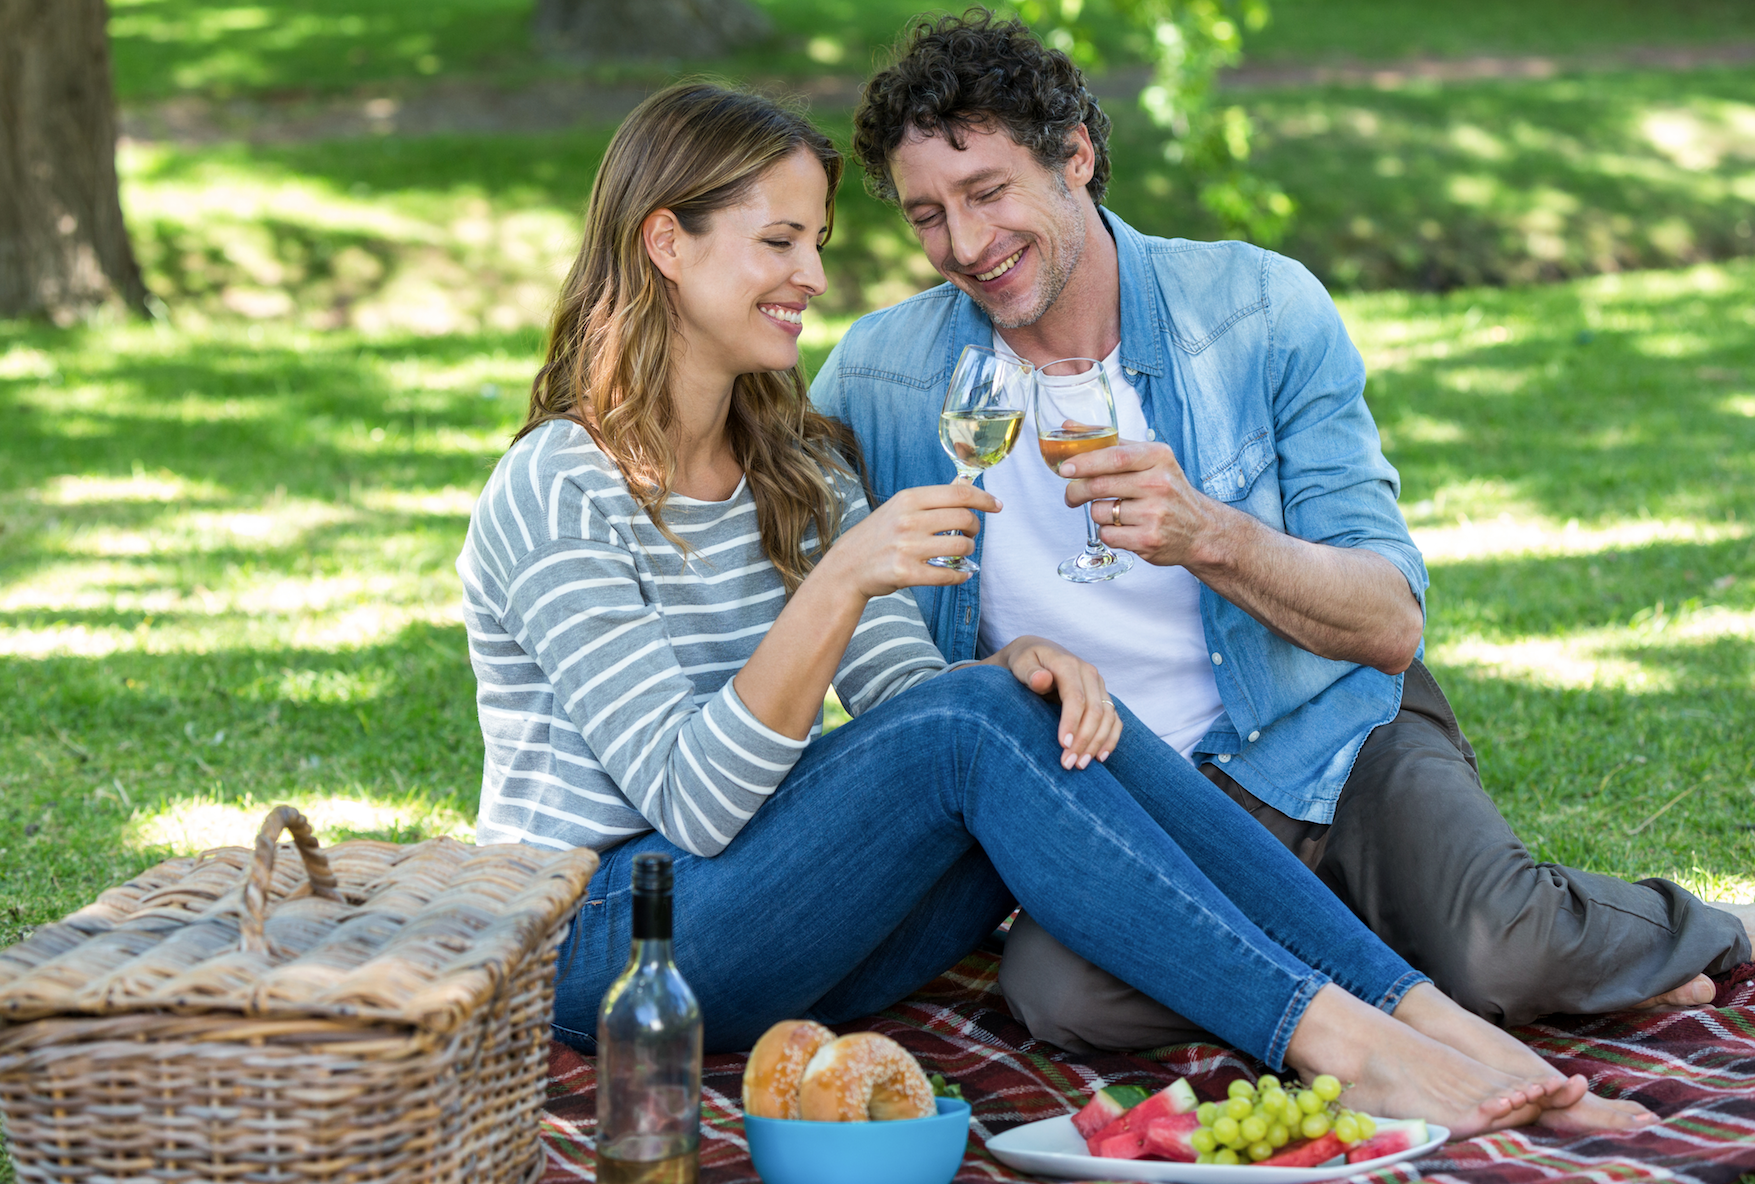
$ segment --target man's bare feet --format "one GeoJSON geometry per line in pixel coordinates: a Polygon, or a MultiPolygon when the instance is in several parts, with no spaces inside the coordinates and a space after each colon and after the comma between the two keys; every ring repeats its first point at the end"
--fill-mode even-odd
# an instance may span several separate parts
{"type": "Polygon", "coordinates": [[[1703,1006],[1711,1003],[1716,993],[1716,986],[1706,974],[1700,974],[1680,986],[1634,1005],[1636,1010],[1670,1007],[1682,1008],[1703,1006]]]}
{"type": "Polygon", "coordinates": [[[1409,1024],[1426,1035],[1502,1072],[1529,1077],[1545,1072],[1551,1075],[1549,1093],[1538,1102],[1543,1109],[1538,1121],[1550,1129],[1569,1131],[1634,1129],[1655,1122],[1657,1117],[1635,1102],[1610,1100],[1590,1094],[1583,1076],[1563,1077],[1514,1036],[1467,1012],[1427,983],[1410,991],[1395,1012],[1395,1019],[1409,1024]]]}
{"type": "Polygon", "coordinates": [[[1460,1007],[1431,984],[1423,984],[1408,991],[1394,1013],[1394,1018],[1427,1036],[1497,1070],[1528,1080],[1541,1080],[1549,1087],[1543,1097],[1531,1100],[1541,1107],[1540,1124],[1561,1131],[1614,1130],[1639,1128],[1655,1121],[1657,1117],[1635,1102],[1615,1101],[1590,1094],[1584,1076],[1563,1076],[1517,1038],[1460,1007]]]}
{"type": "Polygon", "coordinates": [[[1541,1063],[1538,1074],[1506,1073],[1434,1039],[1329,985],[1318,991],[1293,1034],[1285,1060],[1307,1080],[1327,1072],[1350,1084],[1341,1100],[1350,1108],[1385,1117],[1416,1117],[1447,1126],[1456,1138],[1536,1121],[1558,1082],[1570,1089],[1570,1082],[1541,1063]]]}

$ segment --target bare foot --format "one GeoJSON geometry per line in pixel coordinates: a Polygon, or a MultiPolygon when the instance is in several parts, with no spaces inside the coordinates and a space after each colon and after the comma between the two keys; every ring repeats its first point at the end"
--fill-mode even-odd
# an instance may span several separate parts
{"type": "Polygon", "coordinates": [[[1576,1104],[1564,1108],[1544,1110],[1536,1121],[1544,1128],[1563,1133],[1578,1133],[1601,1130],[1630,1130],[1641,1129],[1657,1121],[1657,1117],[1637,1102],[1604,1098],[1587,1092],[1576,1104]]]}
{"type": "Polygon", "coordinates": [[[1588,1081],[1581,1075],[1564,1076],[1511,1034],[1461,1008],[1431,984],[1423,984],[1406,993],[1393,1017],[1427,1036],[1497,1070],[1544,1086],[1542,1096],[1528,1099],[1541,1107],[1540,1122],[1553,1129],[1569,1131],[1630,1129],[1654,1123],[1657,1117],[1635,1102],[1612,1101],[1588,1093],[1588,1081]]]}
{"type": "Polygon", "coordinates": [[[1330,1073],[1350,1084],[1341,1099],[1350,1108],[1385,1117],[1422,1118],[1448,1127],[1455,1139],[1536,1121],[1555,1087],[1553,1078],[1568,1082],[1543,1064],[1538,1075],[1508,1073],[1483,1063],[1400,1022],[1331,985],[1320,989],[1294,1032],[1285,1060],[1309,1081],[1317,1073],[1330,1073]]]}
{"type": "Polygon", "coordinates": [[[1634,1009],[1649,1009],[1663,1007],[1685,1008],[1703,1006],[1711,1003],[1716,994],[1716,986],[1706,974],[1700,974],[1680,986],[1634,1005],[1634,1009]]]}

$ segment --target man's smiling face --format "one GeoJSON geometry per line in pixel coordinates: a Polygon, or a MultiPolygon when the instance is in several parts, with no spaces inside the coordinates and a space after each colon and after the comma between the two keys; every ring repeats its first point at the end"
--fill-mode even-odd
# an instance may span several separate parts
{"type": "Polygon", "coordinates": [[[942,133],[928,136],[911,129],[889,158],[901,208],[935,268],[976,302],[1002,330],[1033,325],[1055,303],[1077,266],[1084,250],[1089,200],[1083,187],[1090,177],[1095,156],[1082,125],[1075,133],[1076,153],[1060,168],[1048,169],[1000,127],[989,125],[966,129],[960,151],[942,133]]]}

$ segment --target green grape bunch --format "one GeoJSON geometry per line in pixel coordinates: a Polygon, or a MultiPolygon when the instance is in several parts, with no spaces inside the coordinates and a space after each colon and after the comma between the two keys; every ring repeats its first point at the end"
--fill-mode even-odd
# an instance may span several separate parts
{"type": "Polygon", "coordinates": [[[1284,1085],[1274,1075],[1264,1075],[1253,1084],[1241,1078],[1230,1082],[1226,1101],[1201,1103],[1196,1112],[1201,1127],[1189,1137],[1200,1164],[1233,1165],[1265,1161],[1293,1140],[1320,1138],[1331,1132],[1348,1148],[1372,1137],[1376,1126],[1369,1116],[1339,1107],[1337,1100],[1344,1089],[1339,1079],[1322,1073],[1307,1088],[1296,1081],[1284,1085]]]}

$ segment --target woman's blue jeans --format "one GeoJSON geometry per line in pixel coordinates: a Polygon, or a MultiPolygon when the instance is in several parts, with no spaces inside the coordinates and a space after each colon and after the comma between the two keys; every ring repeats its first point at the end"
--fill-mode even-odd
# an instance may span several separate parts
{"type": "Polygon", "coordinates": [[[883,1009],[920,987],[975,947],[1019,903],[1066,947],[1277,1069],[1310,999],[1328,981],[1387,1011],[1413,986],[1426,980],[1366,929],[1303,865],[1224,794],[1122,708],[1125,735],[1106,763],[1068,772],[1059,764],[1058,711],[997,667],[980,666],[947,673],[874,709],[813,743],[770,799],[717,858],[695,857],[652,832],[607,851],[559,958],[556,1037],[593,1052],[597,1002],[625,964],[631,935],[631,860],[640,852],[663,851],[675,860],[675,944],[678,966],[702,1003],[708,1051],[746,1050],[773,1023],[788,1017],[838,1023],[883,1009]]]}

